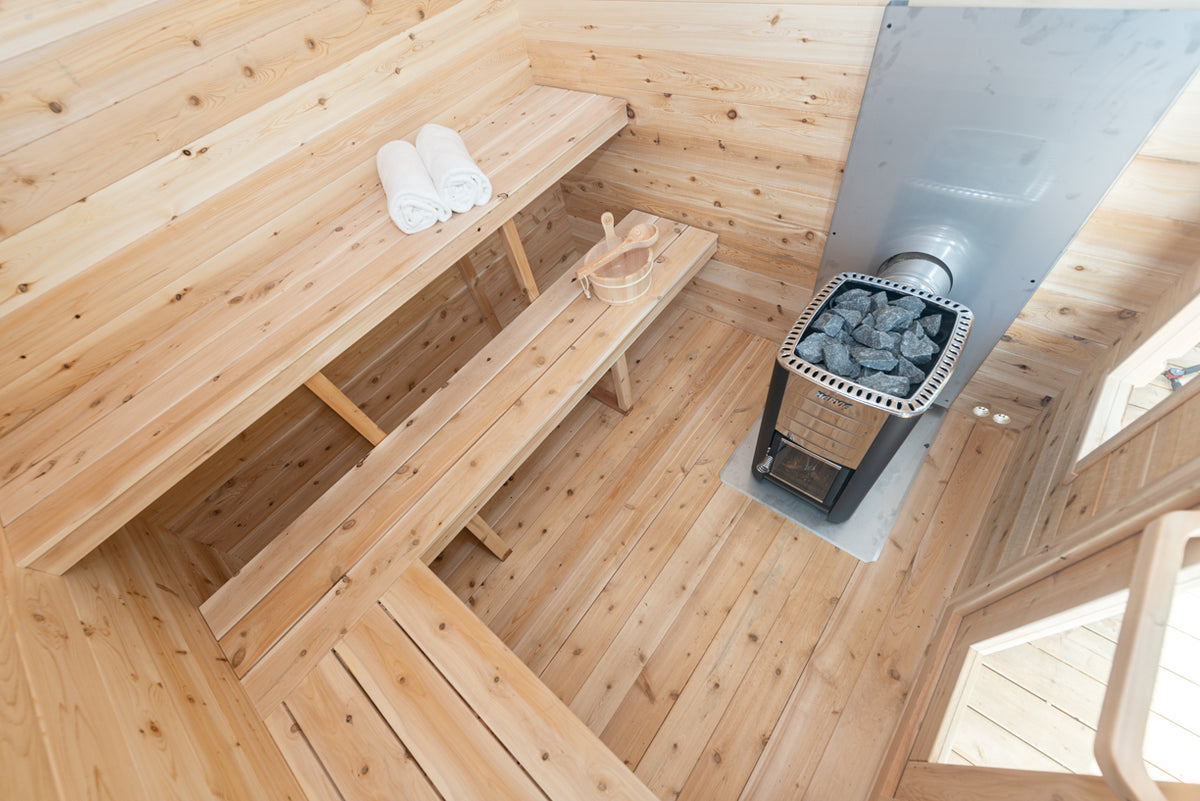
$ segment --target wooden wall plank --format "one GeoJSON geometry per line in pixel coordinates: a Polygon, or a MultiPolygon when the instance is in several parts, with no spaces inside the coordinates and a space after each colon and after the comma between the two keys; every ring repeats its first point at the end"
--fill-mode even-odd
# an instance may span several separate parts
{"type": "MultiPolygon", "coordinates": [[[[334,121],[358,100],[342,106],[347,84],[321,86],[324,78],[367,56],[384,76],[381,54],[366,56],[374,48],[392,41],[389,49],[394,56],[413,43],[395,34],[402,28],[417,28],[437,42],[438,19],[456,14],[432,16],[425,24],[426,0],[396,0],[367,9],[360,1],[342,0],[305,16],[292,17],[285,6],[268,24],[289,23],[256,39],[252,23],[245,39],[215,35],[214,40],[224,39],[211,59],[170,78],[174,66],[163,69],[158,63],[174,54],[129,49],[128,41],[156,41],[144,31],[114,31],[96,55],[102,59],[115,47],[129,53],[129,62],[120,67],[149,81],[144,87],[130,86],[131,95],[108,98],[105,85],[91,86],[86,74],[76,91],[95,97],[96,109],[83,109],[84,116],[22,145],[20,137],[0,139],[0,173],[12,178],[0,185],[0,232],[11,237],[68,206],[92,197],[101,189],[158,160],[188,163],[177,156],[181,149],[210,153],[208,164],[229,162],[229,153],[210,140],[210,133],[243,117],[254,118],[286,94],[310,83],[315,89],[303,93],[301,103],[285,110],[289,127],[299,122],[304,111],[311,120],[334,121]],[[99,140],[107,143],[101,152],[95,145],[99,140]]],[[[185,24],[193,30],[190,38],[174,32],[175,20],[161,20],[161,13],[145,21],[151,29],[165,24],[168,43],[183,51],[204,51],[204,21],[189,18],[185,24]]],[[[70,74],[70,65],[59,65],[55,59],[53,68],[32,64],[37,73],[70,74]]],[[[261,150],[261,164],[287,151],[284,145],[273,154],[261,150]]],[[[36,84],[39,96],[54,98],[60,94],[36,84]]],[[[228,4],[212,13],[229,17],[228,4]]],[[[49,100],[65,111],[69,101],[49,100]]],[[[279,130],[281,117],[267,124],[279,130]]],[[[364,76],[362,65],[352,71],[364,76]]],[[[231,33],[239,33],[234,19],[231,33]]]]}
{"type": "Polygon", "coordinates": [[[764,6],[717,2],[667,3],[637,2],[633,0],[576,0],[570,3],[559,3],[554,0],[522,0],[522,22],[533,51],[540,40],[567,42],[585,46],[612,45],[642,49],[670,49],[711,56],[743,56],[749,52],[774,60],[814,62],[863,68],[869,65],[883,9],[871,7],[791,4],[764,6]]]}
{"type": "Polygon", "coordinates": [[[75,0],[71,2],[46,3],[41,0],[12,0],[0,8],[0,61],[15,57],[28,51],[48,44],[155,2],[155,0],[75,0]]]}
{"type": "Polygon", "coordinates": [[[1200,203],[1196,197],[1196,187],[1200,185],[1200,163],[1139,156],[1134,159],[1113,185],[1104,200],[1105,207],[1118,212],[1125,211],[1193,224],[1200,221],[1200,203]]]}
{"type": "Polygon", "coordinates": [[[1124,444],[1083,473],[1078,480],[1085,478],[1089,473],[1102,472],[1105,479],[1097,496],[1095,514],[1102,514],[1145,486],[1149,468],[1155,460],[1154,450],[1158,432],[1152,429],[1124,444]]]}
{"type": "Polygon", "coordinates": [[[720,101],[856,118],[868,72],[864,68],[838,64],[786,61],[763,54],[754,56],[748,47],[716,59],[706,54],[682,50],[666,36],[652,46],[639,49],[617,42],[589,41],[584,49],[571,41],[539,40],[532,46],[531,59],[536,76],[595,86],[595,91],[621,96],[630,85],[640,84],[645,91],[672,94],[703,95],[720,101]]]}
{"type": "MultiPolygon", "coordinates": [[[[235,7],[225,0],[201,0],[184,8],[160,2],[150,4],[135,13],[115,16],[103,23],[57,39],[43,48],[8,61],[2,68],[13,82],[0,111],[0,154],[6,154],[141,93],[153,85],[166,81],[325,8],[339,5],[333,0],[308,0],[300,3],[264,2],[235,7]]],[[[314,20],[313,29],[320,30],[320,21],[314,20]]]]}
{"type": "Polygon", "coordinates": [[[1141,155],[1157,158],[1194,162],[1200,162],[1200,77],[1195,77],[1176,103],[1177,108],[1165,117],[1155,129],[1141,150],[1141,155]]]}

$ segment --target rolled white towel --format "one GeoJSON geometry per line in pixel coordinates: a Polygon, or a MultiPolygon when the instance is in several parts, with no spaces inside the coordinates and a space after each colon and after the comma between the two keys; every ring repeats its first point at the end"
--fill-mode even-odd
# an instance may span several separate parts
{"type": "Polygon", "coordinates": [[[394,140],[383,145],[377,153],[377,168],[387,199],[387,206],[390,217],[403,232],[410,234],[418,232],[450,218],[451,212],[442,201],[415,147],[406,141],[394,140]]]}
{"type": "Polygon", "coordinates": [[[423,126],[418,133],[416,140],[416,148],[422,159],[443,202],[454,212],[464,212],[476,205],[486,204],[492,197],[492,187],[489,180],[472,159],[462,139],[457,132],[449,128],[431,123],[423,126]]]}

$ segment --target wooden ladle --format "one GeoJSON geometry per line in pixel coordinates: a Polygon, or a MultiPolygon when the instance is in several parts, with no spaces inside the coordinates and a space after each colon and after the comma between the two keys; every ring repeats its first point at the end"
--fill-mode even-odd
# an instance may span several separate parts
{"type": "Polygon", "coordinates": [[[614,215],[610,212],[603,212],[601,220],[605,236],[606,247],[611,250],[620,244],[616,236],[614,228],[614,215]]]}
{"type": "Polygon", "coordinates": [[[643,223],[634,226],[621,244],[595,259],[577,271],[577,278],[583,285],[585,295],[590,296],[586,278],[599,269],[613,262],[622,255],[636,249],[650,247],[657,241],[659,234],[657,226],[652,224],[643,223]]]}

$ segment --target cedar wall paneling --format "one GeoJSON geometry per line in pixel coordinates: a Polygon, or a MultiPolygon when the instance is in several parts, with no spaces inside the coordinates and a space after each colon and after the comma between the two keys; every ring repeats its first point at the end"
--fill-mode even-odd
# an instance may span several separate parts
{"type": "MultiPolygon", "coordinates": [[[[463,128],[532,83],[513,0],[195,0],[79,0],[57,3],[18,0],[0,4],[0,431],[8,431],[52,399],[87,380],[258,265],[276,230],[293,233],[328,210],[310,200],[312,187],[339,175],[383,143],[432,120],[463,128]]],[[[238,562],[197,541],[161,537],[141,519],[122,530],[62,578],[16,568],[0,538],[0,794],[23,799],[302,799],[300,790],[195,608],[238,562]]],[[[562,204],[548,206],[566,228],[562,204]]],[[[481,260],[500,251],[495,243],[482,249],[481,260]]]]}
{"type": "MultiPolygon", "coordinates": [[[[607,208],[619,213],[635,206],[720,232],[717,261],[700,274],[682,301],[693,308],[761,334],[781,338],[811,295],[883,9],[876,3],[788,3],[610,0],[517,0],[537,82],[614,94],[629,99],[630,126],[564,181],[568,212],[591,223],[607,208]]],[[[964,394],[963,404],[981,403],[1010,414],[1017,428],[1035,424],[1053,398],[1079,383],[1085,371],[1140,318],[1154,312],[1158,297],[1181,288],[1200,240],[1200,83],[1194,83],[1159,127],[964,394]]]]}

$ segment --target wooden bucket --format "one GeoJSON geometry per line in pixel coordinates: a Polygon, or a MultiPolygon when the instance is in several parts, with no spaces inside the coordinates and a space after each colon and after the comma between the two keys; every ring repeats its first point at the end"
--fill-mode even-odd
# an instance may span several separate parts
{"type": "MultiPolygon", "coordinates": [[[[609,304],[618,305],[631,302],[648,290],[651,282],[653,263],[653,247],[644,247],[632,250],[619,256],[611,263],[603,266],[581,279],[585,289],[609,304]]],[[[611,248],[602,240],[590,249],[584,261],[588,263],[604,255],[611,248]]]]}

